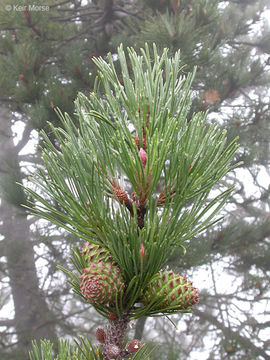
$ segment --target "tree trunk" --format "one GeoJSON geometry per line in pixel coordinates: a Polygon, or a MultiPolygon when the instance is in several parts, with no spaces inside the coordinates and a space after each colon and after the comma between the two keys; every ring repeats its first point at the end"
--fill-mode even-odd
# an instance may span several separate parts
{"type": "Polygon", "coordinates": [[[38,278],[35,263],[34,251],[31,242],[31,235],[26,213],[24,209],[16,202],[22,201],[23,197],[23,192],[15,183],[21,176],[18,158],[18,147],[15,147],[12,136],[10,116],[7,111],[0,109],[0,147],[1,205],[2,222],[1,233],[4,237],[4,249],[7,262],[7,267],[15,312],[14,325],[17,336],[18,346],[16,359],[20,359],[25,360],[31,345],[31,340],[36,339],[47,338],[54,342],[56,341],[56,336],[54,319],[53,315],[50,311],[43,295],[39,288],[38,278]]]}
{"type": "Polygon", "coordinates": [[[136,323],[135,334],[135,339],[141,340],[142,338],[145,325],[147,319],[146,317],[142,317],[138,319],[136,323]]]}

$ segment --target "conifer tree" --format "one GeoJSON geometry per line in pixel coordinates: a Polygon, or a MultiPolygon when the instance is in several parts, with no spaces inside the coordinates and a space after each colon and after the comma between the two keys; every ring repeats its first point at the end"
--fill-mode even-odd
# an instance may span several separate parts
{"type": "Polygon", "coordinates": [[[190,113],[191,97],[190,89],[194,74],[181,75],[180,51],[170,58],[166,49],[159,55],[155,46],[150,49],[147,45],[138,55],[133,48],[128,48],[128,57],[120,46],[116,59],[109,53],[107,61],[97,57],[93,60],[99,69],[95,87],[89,98],[80,93],[75,103],[78,124],[67,114],[58,113],[62,120],[62,127],[50,126],[58,142],[56,146],[44,132],[45,145],[43,155],[45,169],[41,168],[31,179],[40,191],[27,188],[27,192],[36,201],[32,203],[34,214],[51,221],[86,241],[80,248],[74,248],[72,262],[77,272],[62,269],[69,277],[75,293],[91,304],[97,311],[109,321],[106,328],[97,328],[95,334],[100,346],[95,349],[89,345],[90,358],[99,358],[104,360],[129,358],[135,353],[135,358],[145,359],[145,350],[139,340],[124,341],[128,323],[143,316],[161,316],[190,311],[199,299],[198,291],[184,276],[164,267],[175,249],[183,247],[183,243],[215,222],[214,216],[229,197],[233,188],[228,188],[211,198],[211,189],[225,174],[238,165],[230,165],[237,146],[236,139],[227,144],[226,131],[218,128],[214,123],[206,125],[204,113],[190,113]],[[115,65],[117,61],[121,70],[121,77],[117,76],[115,65]],[[163,189],[157,196],[156,189],[158,185],[163,189]]]}
{"type": "MultiPolygon", "coordinates": [[[[267,291],[269,280],[269,190],[265,168],[269,161],[269,74],[269,26],[263,20],[268,1],[226,1],[193,0],[89,1],[46,1],[50,8],[49,12],[32,12],[6,11],[4,5],[19,4],[16,0],[2,0],[1,5],[1,82],[1,106],[9,109],[9,115],[1,116],[0,140],[1,144],[1,233],[4,237],[0,244],[1,255],[5,256],[1,268],[2,285],[1,306],[11,298],[7,296],[11,291],[20,300],[26,289],[36,294],[30,299],[26,296],[27,309],[13,319],[1,319],[0,324],[5,327],[1,335],[1,358],[24,358],[20,338],[15,338],[14,333],[23,334],[24,346],[33,337],[54,337],[55,332],[50,330],[57,324],[58,330],[70,334],[81,324],[78,320],[68,325],[68,316],[60,314],[59,299],[67,303],[65,295],[60,298],[60,290],[66,293],[67,287],[55,285],[55,263],[60,262],[64,264],[69,245],[64,245],[63,233],[56,235],[55,229],[46,224],[47,234],[42,226],[36,226],[34,233],[30,228],[31,221],[19,205],[26,200],[23,193],[14,183],[24,178],[26,170],[24,161],[31,165],[40,161],[38,152],[34,155],[21,155],[20,151],[31,136],[31,129],[44,129],[52,137],[47,121],[61,125],[53,109],[56,105],[71,114],[73,110],[73,101],[78,90],[87,94],[92,88],[97,66],[91,61],[93,55],[105,56],[109,48],[114,54],[117,44],[131,45],[139,49],[146,42],[156,42],[160,49],[168,47],[171,55],[180,48],[182,61],[186,64],[186,71],[191,71],[197,65],[197,73],[193,83],[194,94],[191,113],[208,109],[208,119],[214,119],[227,128],[229,140],[239,134],[241,147],[237,157],[244,162],[241,172],[232,171],[225,181],[237,183],[237,191],[230,201],[225,220],[196,238],[196,246],[190,246],[180,263],[177,248],[168,265],[182,272],[210,269],[208,275],[211,281],[201,293],[200,306],[195,309],[193,317],[184,317],[192,342],[182,333],[181,341],[174,344],[172,353],[182,353],[192,358],[194,350],[201,351],[205,348],[204,340],[215,333],[213,345],[208,351],[209,358],[253,359],[257,357],[267,358],[268,341],[264,336],[269,323],[267,318],[263,319],[256,309],[265,307],[269,297],[267,291]],[[54,315],[46,309],[39,311],[44,299],[37,287],[38,281],[34,264],[37,257],[46,257],[36,253],[38,243],[49,253],[45,286],[48,290],[47,302],[54,315]],[[11,124],[18,119],[27,125],[22,139],[16,147],[10,140],[12,135],[11,124]],[[216,273],[217,263],[233,277],[232,281],[237,287],[219,289],[220,282],[216,273]],[[248,177],[253,184],[252,192],[245,188],[245,181],[248,177]],[[9,354],[18,343],[18,353],[9,354]],[[14,280],[5,285],[7,276],[14,280]],[[59,245],[59,238],[65,248],[64,252],[59,245]],[[30,272],[32,282],[25,280],[30,272]],[[48,232],[52,234],[49,241],[48,232]]],[[[160,330],[159,341],[163,341],[160,350],[165,358],[169,350],[165,340],[170,336],[173,340],[174,332],[163,330],[165,322],[157,319],[154,325],[160,330]]],[[[16,315],[22,310],[18,305],[16,315]]]]}

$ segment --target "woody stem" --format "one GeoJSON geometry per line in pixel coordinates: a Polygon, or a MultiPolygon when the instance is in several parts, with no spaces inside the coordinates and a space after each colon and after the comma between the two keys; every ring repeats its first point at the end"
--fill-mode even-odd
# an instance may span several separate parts
{"type": "MultiPolygon", "coordinates": [[[[125,314],[122,319],[120,319],[110,320],[109,323],[106,328],[106,339],[103,345],[102,344],[103,352],[103,360],[110,360],[110,359],[107,354],[107,350],[110,345],[115,345],[121,349],[122,349],[123,345],[123,341],[127,328],[128,322],[128,318],[125,314]]],[[[121,357],[116,359],[120,360],[123,358],[120,354],[121,357]]]]}
{"type": "Polygon", "coordinates": [[[144,218],[146,213],[146,209],[145,206],[139,205],[137,211],[137,223],[139,228],[142,229],[144,226],[144,218]]]}

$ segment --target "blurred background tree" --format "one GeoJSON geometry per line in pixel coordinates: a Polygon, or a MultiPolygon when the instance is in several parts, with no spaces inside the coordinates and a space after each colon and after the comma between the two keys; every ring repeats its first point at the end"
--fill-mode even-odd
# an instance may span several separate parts
{"type": "Polygon", "coordinates": [[[58,336],[74,336],[84,332],[89,333],[101,321],[89,309],[89,305],[83,304],[71,293],[70,288],[56,268],[56,263],[68,267],[69,246],[75,239],[46,222],[27,215],[21,204],[26,202],[25,196],[16,182],[26,181],[27,175],[40,160],[39,146],[43,140],[39,133],[40,128],[49,131],[47,121],[60,125],[54,110],[56,106],[72,114],[74,100],[78,91],[89,93],[94,83],[96,68],[91,59],[94,55],[106,57],[108,51],[115,53],[118,44],[140,48],[146,42],[155,42],[159,48],[168,47],[172,54],[180,48],[186,73],[197,65],[197,75],[193,85],[194,99],[191,111],[208,110],[208,118],[229,130],[229,140],[238,135],[242,145],[235,161],[244,160],[244,165],[225,178],[227,183],[236,185],[236,190],[224,211],[224,220],[195,239],[185,255],[177,253],[171,265],[193,278],[195,285],[201,292],[201,300],[193,315],[172,316],[179,328],[176,332],[168,321],[152,319],[145,322],[140,319],[131,331],[136,331],[135,337],[152,338],[162,344],[158,355],[164,359],[270,359],[269,340],[270,312],[266,309],[270,299],[269,286],[270,256],[269,179],[269,85],[270,45],[268,1],[233,0],[229,1],[207,0],[113,0],[94,1],[86,0],[41,1],[5,0],[0,3],[0,37],[0,157],[1,213],[0,234],[1,276],[0,315],[0,359],[25,359],[31,340],[45,337],[55,341],[58,336]],[[33,11],[32,5],[46,6],[33,11]]]}

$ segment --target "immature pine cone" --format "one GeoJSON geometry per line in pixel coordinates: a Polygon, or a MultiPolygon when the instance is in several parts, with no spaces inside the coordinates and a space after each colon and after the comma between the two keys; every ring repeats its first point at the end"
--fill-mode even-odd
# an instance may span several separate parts
{"type": "Polygon", "coordinates": [[[120,272],[120,268],[116,265],[109,263],[105,263],[102,261],[97,263],[93,263],[87,268],[83,269],[84,274],[78,277],[81,281],[80,287],[82,295],[86,298],[85,299],[92,303],[113,305],[115,301],[115,295],[122,291],[124,285],[124,281],[122,276],[120,272]]]}
{"type": "Polygon", "coordinates": [[[106,250],[100,245],[91,244],[90,242],[85,242],[81,251],[81,252],[84,256],[85,260],[87,264],[91,265],[91,263],[97,263],[102,261],[105,262],[112,262],[112,258],[107,250],[106,250]]]}
{"type": "Polygon", "coordinates": [[[142,301],[144,305],[147,305],[155,299],[155,302],[150,310],[158,310],[162,311],[175,312],[181,310],[189,310],[193,305],[197,303],[199,299],[199,295],[197,289],[193,287],[191,282],[190,282],[184,277],[174,273],[173,271],[160,271],[152,280],[147,287],[142,297],[142,301]],[[169,306],[171,309],[166,310],[169,306]]]}

